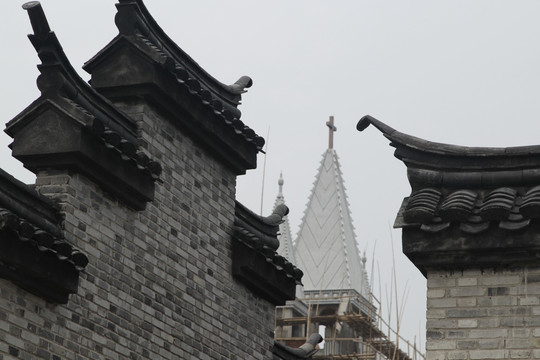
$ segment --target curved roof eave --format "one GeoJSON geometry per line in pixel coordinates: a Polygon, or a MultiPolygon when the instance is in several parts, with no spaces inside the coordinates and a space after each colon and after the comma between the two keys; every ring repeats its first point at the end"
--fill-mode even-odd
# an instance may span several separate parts
{"type": "Polygon", "coordinates": [[[252,81],[249,77],[243,76],[234,84],[230,85],[223,84],[206,71],[192,58],[173,41],[158,24],[147,9],[142,0],[120,0],[117,5],[118,11],[115,21],[120,33],[126,35],[134,35],[138,32],[145,36],[162,51],[168,55],[178,63],[182,64],[190,74],[210,90],[216,94],[220,94],[220,98],[235,106],[239,104],[241,99],[240,94],[244,92],[252,85],[252,81]]]}
{"type": "Polygon", "coordinates": [[[508,147],[472,147],[433,142],[420,138],[400,132],[369,115],[366,115],[360,119],[357,125],[357,130],[362,131],[370,125],[372,125],[382,132],[385,137],[392,141],[391,145],[395,147],[399,146],[403,146],[418,150],[435,154],[451,156],[478,157],[510,156],[531,155],[540,155],[540,145],[508,147]]]}
{"type": "MultiPolygon", "coordinates": [[[[503,172],[511,172],[510,178],[522,177],[522,172],[526,172],[532,169],[540,169],[540,145],[511,147],[471,147],[432,142],[400,132],[367,114],[357,123],[357,130],[362,131],[370,125],[374,126],[383,133],[383,135],[391,141],[390,145],[396,148],[395,156],[404,162],[410,172],[420,170],[430,172],[434,171],[438,172],[467,174],[476,177],[485,177],[488,172],[490,176],[497,173],[497,177],[501,177],[503,172]]],[[[508,173],[504,179],[508,182],[508,173]]]]}

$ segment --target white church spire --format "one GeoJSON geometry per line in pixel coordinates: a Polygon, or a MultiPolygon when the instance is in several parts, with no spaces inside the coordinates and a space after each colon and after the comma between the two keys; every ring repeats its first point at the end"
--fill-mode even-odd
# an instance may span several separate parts
{"type": "Polygon", "coordinates": [[[304,271],[303,283],[305,291],[316,290],[344,290],[353,289],[366,297],[369,293],[369,286],[363,260],[359,252],[339,162],[339,158],[333,146],[333,137],[336,130],[332,116],[327,123],[329,130],[329,148],[324,153],[296,240],[294,250],[297,266],[304,271]]]}

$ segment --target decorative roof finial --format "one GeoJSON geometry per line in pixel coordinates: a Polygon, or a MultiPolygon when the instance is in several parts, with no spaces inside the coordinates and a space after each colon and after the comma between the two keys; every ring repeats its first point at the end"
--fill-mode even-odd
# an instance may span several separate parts
{"type": "Polygon", "coordinates": [[[280,177],[278,181],[279,188],[279,192],[280,196],[282,194],[282,190],[284,182],[282,174],[282,172],[280,172],[280,177]]]}
{"type": "Polygon", "coordinates": [[[332,149],[333,147],[333,140],[334,132],[337,131],[337,127],[334,126],[334,118],[333,116],[329,116],[329,121],[325,122],[329,129],[329,149],[332,149]]]}
{"type": "Polygon", "coordinates": [[[23,9],[28,11],[32,27],[36,36],[46,36],[51,30],[48,23],[41,5],[39,1],[31,1],[22,5],[23,9]]]}

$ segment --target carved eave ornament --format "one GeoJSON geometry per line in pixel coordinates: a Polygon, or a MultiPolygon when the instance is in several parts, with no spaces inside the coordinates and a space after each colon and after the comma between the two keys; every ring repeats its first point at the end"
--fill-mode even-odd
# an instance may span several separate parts
{"type": "Polygon", "coordinates": [[[172,123],[193,136],[199,144],[209,150],[212,154],[225,163],[237,174],[244,174],[246,170],[256,168],[256,154],[263,149],[264,140],[240,120],[241,112],[237,107],[240,103],[242,93],[253,84],[248,76],[241,77],[234,85],[224,85],[211,76],[169,38],[152,17],[141,0],[120,0],[117,6],[118,10],[115,21],[120,33],[105,48],[85,64],[84,69],[92,75],[91,83],[94,88],[112,101],[120,101],[135,97],[144,98],[168,113],[172,123]]]}
{"type": "Polygon", "coordinates": [[[32,189],[1,170],[0,171],[0,277],[4,278],[34,294],[54,303],[67,303],[69,294],[76,293],[78,287],[79,273],[83,271],[88,262],[88,257],[74,248],[63,238],[60,228],[61,219],[55,205],[32,189]]]}
{"type": "Polygon", "coordinates": [[[307,341],[304,344],[297,348],[294,348],[275,342],[273,349],[273,360],[308,360],[313,358],[313,355],[317,353],[319,349],[317,345],[323,341],[322,335],[316,333],[311,335],[307,341]]]}
{"type": "Polygon", "coordinates": [[[365,116],[358,122],[357,129],[362,131],[371,124],[381,131],[395,149],[395,156],[404,162],[412,190],[410,197],[405,197],[394,226],[403,229],[403,251],[425,276],[429,269],[461,270],[472,267],[491,268],[533,265],[540,265],[540,146],[529,146],[502,148],[468,147],[436,143],[417,138],[400,132],[369,116],[365,116]]]}
{"type": "Polygon", "coordinates": [[[267,217],[262,217],[253,213],[237,201],[236,206],[232,249],[233,275],[256,294],[276,305],[284,305],[287,300],[294,300],[295,296],[296,285],[301,285],[302,271],[295,266],[282,256],[278,255],[276,251],[280,244],[277,238],[280,223],[288,212],[288,208],[282,204],[277,206],[273,214],[267,217]]]}
{"type": "Polygon", "coordinates": [[[40,74],[37,81],[41,96],[16,117],[7,124],[5,132],[15,140],[10,146],[14,156],[22,162],[26,168],[36,173],[43,169],[68,169],[82,173],[93,180],[106,191],[136,210],[144,209],[146,203],[154,199],[154,183],[160,175],[161,167],[157,162],[151,160],[137,148],[136,123],[120,111],[79,77],[67,59],[55,34],[51,31],[39,2],[30,2],[23,5],[29,14],[34,33],[29,37],[42,63],[38,67],[40,74]]]}

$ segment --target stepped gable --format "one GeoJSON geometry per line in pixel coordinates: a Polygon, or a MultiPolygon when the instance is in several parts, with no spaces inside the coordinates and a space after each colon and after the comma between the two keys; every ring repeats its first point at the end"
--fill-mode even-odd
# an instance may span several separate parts
{"type": "Polygon", "coordinates": [[[240,120],[241,112],[237,107],[240,103],[242,94],[252,85],[252,80],[244,75],[232,85],[224,85],[210,75],[168,37],[152,17],[141,0],[120,0],[117,6],[118,11],[115,20],[119,33],[105,48],[85,64],[84,69],[92,75],[91,83],[94,88],[113,101],[121,101],[134,96],[145,97],[173,116],[175,125],[188,132],[218,158],[230,165],[238,175],[256,167],[256,155],[263,148],[264,140],[240,120]]]}
{"type": "Polygon", "coordinates": [[[400,132],[370,116],[365,116],[358,122],[357,129],[362,131],[371,124],[381,131],[395,149],[395,156],[406,164],[409,181],[412,189],[410,196],[405,198],[399,211],[394,227],[403,229],[403,251],[424,274],[431,268],[461,269],[468,264],[475,264],[486,267],[509,266],[518,261],[523,265],[528,262],[537,263],[540,252],[540,240],[537,235],[540,223],[540,146],[529,146],[504,148],[468,147],[436,143],[414,137],[400,132]]]}
{"type": "Polygon", "coordinates": [[[263,217],[255,214],[240,203],[236,201],[233,241],[233,275],[256,293],[276,305],[284,305],[287,300],[294,300],[296,285],[301,285],[303,272],[282,256],[276,252],[279,245],[277,238],[279,226],[288,212],[288,208],[284,205],[278,205],[271,216],[263,217]]]}
{"type": "Polygon", "coordinates": [[[30,187],[22,183],[0,169],[0,277],[7,279],[30,292],[51,302],[58,303],[67,303],[69,294],[77,293],[79,273],[84,270],[88,262],[87,256],[74,248],[63,238],[60,226],[61,220],[55,205],[45,197],[41,196],[30,187]]]}
{"type": "Polygon", "coordinates": [[[14,157],[20,160],[26,168],[35,173],[45,169],[70,169],[82,173],[92,179],[104,189],[128,205],[138,210],[144,209],[146,203],[154,198],[154,182],[159,179],[161,165],[147,156],[138,146],[136,123],[116,108],[112,103],[98,93],[79,77],[69,62],[55,34],[50,29],[40,3],[33,1],[25,4],[34,32],[29,38],[42,62],[38,67],[40,74],[37,81],[41,96],[6,125],[5,132],[15,140],[10,146],[14,157]]]}
{"type": "Polygon", "coordinates": [[[366,297],[370,292],[367,277],[359,251],[341,170],[337,153],[333,146],[333,133],[336,129],[332,117],[327,124],[330,130],[329,147],[323,155],[301,224],[296,238],[294,251],[297,266],[304,270],[304,291],[353,290],[366,297]]]}

